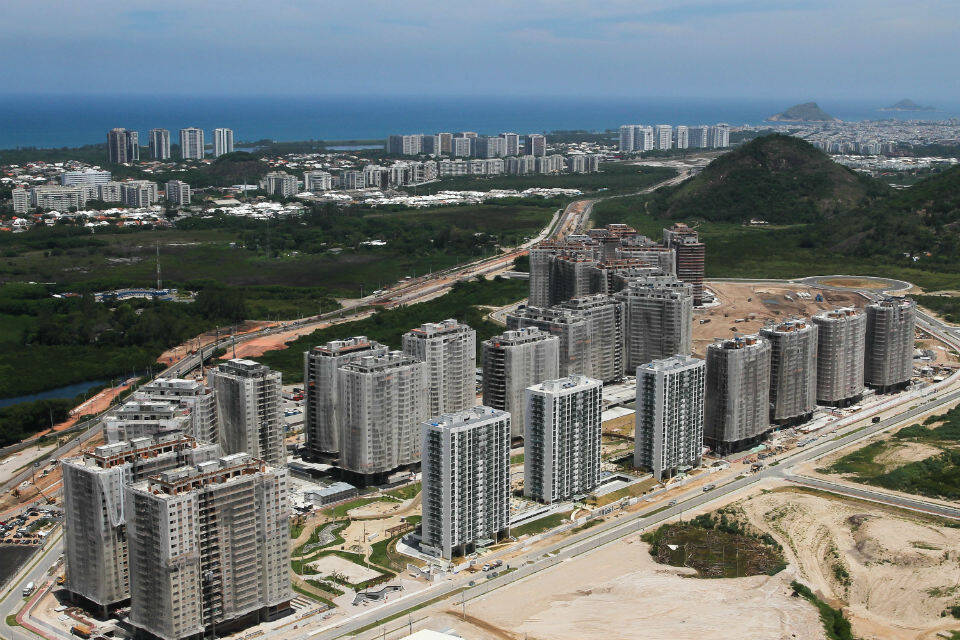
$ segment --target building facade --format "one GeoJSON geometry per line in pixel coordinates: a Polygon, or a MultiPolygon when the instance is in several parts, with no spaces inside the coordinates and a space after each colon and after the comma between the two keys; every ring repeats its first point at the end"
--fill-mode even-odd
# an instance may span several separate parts
{"type": "Polygon", "coordinates": [[[525,409],[525,389],[546,380],[559,378],[559,338],[534,327],[504,332],[482,342],[482,375],[483,405],[509,412],[512,417],[512,438],[523,437],[525,409]]]}
{"type": "Polygon", "coordinates": [[[816,405],[817,373],[816,359],[818,339],[817,326],[803,319],[791,319],[761,329],[760,335],[771,343],[770,417],[773,422],[779,424],[795,424],[809,419],[816,405]]]}
{"type": "Polygon", "coordinates": [[[705,362],[690,356],[680,355],[641,365],[637,370],[634,466],[649,469],[658,481],[671,477],[684,470],[698,466],[702,460],[704,411],[705,362]]]}
{"type": "Polygon", "coordinates": [[[429,377],[427,364],[399,351],[392,351],[382,356],[365,356],[338,369],[338,382],[340,468],[361,482],[388,474],[401,467],[412,465],[420,461],[420,425],[429,417],[429,377]]]}
{"type": "Polygon", "coordinates": [[[165,193],[168,203],[172,203],[181,206],[186,206],[190,204],[192,194],[190,185],[184,182],[177,180],[171,180],[166,183],[165,188],[165,193]]]}
{"type": "Polygon", "coordinates": [[[150,130],[148,134],[148,145],[151,158],[155,160],[167,160],[171,158],[171,147],[170,130],[156,128],[150,130]]]}
{"type": "Polygon", "coordinates": [[[818,329],[817,364],[817,387],[816,396],[818,404],[843,407],[851,405],[859,401],[864,391],[864,372],[865,342],[867,319],[865,314],[853,308],[840,308],[815,314],[811,319],[818,329]]]}
{"type": "Polygon", "coordinates": [[[421,551],[447,559],[472,553],[478,546],[486,546],[505,539],[509,535],[510,515],[510,473],[509,469],[511,421],[510,413],[483,406],[476,406],[470,409],[433,418],[422,424],[422,532],[421,551]]]}
{"type": "Polygon", "coordinates": [[[615,297],[625,304],[625,320],[624,339],[626,347],[625,370],[631,375],[643,364],[677,354],[690,354],[692,346],[692,323],[693,301],[692,287],[673,276],[650,276],[633,279],[615,297]]]}
{"type": "Polygon", "coordinates": [[[886,298],[866,306],[867,326],[865,340],[865,383],[879,393],[889,393],[901,390],[909,384],[913,373],[912,365],[915,340],[916,306],[914,301],[904,298],[886,298]]]}
{"type": "Polygon", "coordinates": [[[771,347],[768,341],[756,335],[748,335],[715,342],[707,347],[704,416],[704,443],[721,454],[748,449],[758,443],[770,428],[770,389],[771,347]]]}
{"type": "Polygon", "coordinates": [[[428,412],[431,417],[461,411],[476,405],[476,332],[467,325],[452,319],[448,319],[438,323],[427,323],[404,334],[402,338],[403,352],[425,363],[428,371],[428,412]]]}
{"type": "Polygon", "coordinates": [[[304,352],[304,429],[306,454],[309,459],[318,460],[325,455],[339,453],[339,412],[338,368],[367,356],[382,356],[388,354],[389,348],[364,336],[357,336],[344,340],[332,341],[304,352]]]}
{"type": "Polygon", "coordinates": [[[140,632],[164,640],[178,640],[227,632],[238,627],[274,619],[290,608],[289,502],[286,469],[266,466],[263,462],[243,453],[166,471],[125,487],[130,574],[131,607],[128,622],[140,632]]]}
{"type": "Polygon", "coordinates": [[[217,405],[213,389],[200,380],[169,378],[158,378],[139,387],[131,399],[171,403],[178,405],[181,409],[189,413],[191,420],[190,434],[200,442],[216,443],[218,439],[217,405]]]}
{"type": "Polygon", "coordinates": [[[213,156],[217,157],[234,151],[234,134],[232,130],[228,128],[216,128],[213,132],[213,156]]]}
{"type": "Polygon", "coordinates": [[[524,438],[524,496],[548,504],[588,494],[599,484],[601,467],[602,403],[602,381],[581,376],[570,376],[530,386],[526,391],[524,438]]]}
{"type": "Polygon", "coordinates": [[[218,424],[218,441],[225,454],[246,453],[274,467],[282,467],[287,463],[284,442],[284,423],[282,417],[282,374],[252,360],[234,359],[223,363],[208,373],[208,385],[214,389],[217,404],[218,424]]]}
{"type": "Polygon", "coordinates": [[[108,134],[107,138],[108,156],[109,162],[117,164],[121,164],[139,161],[139,151],[138,132],[129,130],[122,128],[114,128],[108,134]]]}
{"type": "Polygon", "coordinates": [[[194,159],[198,160],[204,158],[205,154],[205,150],[204,133],[202,129],[194,127],[190,127],[179,130],[179,137],[181,158],[185,160],[194,159]]]}

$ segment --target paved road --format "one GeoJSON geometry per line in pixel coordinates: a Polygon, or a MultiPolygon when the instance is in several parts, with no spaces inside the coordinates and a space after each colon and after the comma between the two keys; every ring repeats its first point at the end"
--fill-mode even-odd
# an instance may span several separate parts
{"type": "Polygon", "coordinates": [[[0,637],[9,640],[37,640],[38,636],[24,627],[11,627],[6,624],[6,617],[17,613],[24,604],[22,592],[25,585],[32,581],[38,587],[49,578],[48,571],[63,549],[63,544],[58,531],[55,539],[51,541],[33,557],[29,560],[16,579],[5,585],[0,593],[0,637]]]}

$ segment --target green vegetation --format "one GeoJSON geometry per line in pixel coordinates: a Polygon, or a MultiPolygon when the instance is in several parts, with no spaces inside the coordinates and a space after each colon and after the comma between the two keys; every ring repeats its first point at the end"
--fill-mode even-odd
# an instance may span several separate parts
{"type": "Polygon", "coordinates": [[[337,606],[331,600],[304,588],[297,584],[292,582],[291,586],[294,591],[306,597],[326,605],[331,608],[335,608],[337,606]]]}
{"type": "MultiPolygon", "coordinates": [[[[308,540],[293,550],[292,555],[298,556],[321,549],[344,544],[345,540],[339,533],[350,524],[348,519],[340,522],[326,522],[316,526],[313,530],[308,540]],[[331,525],[334,527],[330,532],[333,536],[333,540],[322,546],[318,546],[320,542],[320,532],[331,525]]],[[[293,538],[299,537],[297,536],[290,536],[293,538]]],[[[302,526],[300,528],[302,533],[302,526]]]]}
{"type": "Polygon", "coordinates": [[[521,453],[510,457],[510,464],[512,465],[516,464],[520,464],[524,462],[525,454],[521,453]]]}
{"type": "Polygon", "coordinates": [[[20,626],[16,619],[16,614],[11,614],[5,617],[5,621],[8,627],[16,627],[20,626]]]}
{"type": "Polygon", "coordinates": [[[783,111],[768,118],[771,121],[802,122],[811,122],[834,121],[837,119],[822,110],[816,102],[808,102],[792,106],[783,111]]]}
{"type": "Polygon", "coordinates": [[[931,497],[953,500],[960,498],[960,451],[956,447],[960,440],[960,407],[956,407],[944,414],[928,417],[924,422],[905,427],[893,435],[891,440],[876,441],[847,454],[822,471],[846,475],[856,481],[893,490],[931,497]],[[920,442],[940,448],[940,452],[925,459],[906,463],[891,470],[876,461],[879,455],[906,442],[920,442]]]}
{"type": "Polygon", "coordinates": [[[523,298],[527,295],[528,285],[527,281],[498,278],[457,283],[448,294],[430,301],[399,308],[379,311],[370,318],[336,325],[320,330],[286,343],[286,349],[267,352],[256,359],[267,366],[282,371],[285,383],[301,382],[303,373],[302,362],[303,352],[318,344],[346,336],[363,335],[396,348],[401,348],[401,337],[403,333],[425,322],[435,322],[441,319],[454,318],[467,323],[477,331],[477,344],[491,336],[501,332],[503,328],[484,319],[485,311],[479,309],[478,305],[502,306],[523,298]]]}
{"type": "Polygon", "coordinates": [[[332,584],[324,581],[311,579],[305,579],[305,582],[316,588],[331,594],[334,596],[339,596],[344,594],[345,592],[332,584]]]}
{"type": "Polygon", "coordinates": [[[414,498],[421,490],[421,482],[417,482],[384,492],[385,494],[401,500],[408,500],[414,498]]]}
{"type": "Polygon", "coordinates": [[[304,528],[303,524],[294,523],[290,523],[290,539],[296,539],[301,535],[304,528]]]}
{"type": "Polygon", "coordinates": [[[791,586],[795,596],[802,596],[817,607],[828,640],[855,640],[850,623],[843,615],[841,611],[832,607],[818,598],[808,587],[796,581],[792,581],[791,586]]]}
{"type": "Polygon", "coordinates": [[[930,310],[939,315],[949,322],[956,324],[960,323],[960,297],[937,296],[931,295],[919,295],[914,297],[918,304],[930,310]]]}
{"type": "MultiPolygon", "coordinates": [[[[389,538],[380,541],[371,545],[371,552],[369,558],[370,563],[394,571],[401,572],[405,567],[407,562],[412,561],[409,557],[396,553],[396,542],[410,531],[408,529],[389,538]]],[[[415,527],[420,521],[420,516],[405,518],[405,522],[410,525],[415,527]]]]}
{"type": "Polygon", "coordinates": [[[755,575],[775,575],[786,567],[781,545],[772,536],[744,526],[734,517],[728,517],[728,509],[719,509],[719,518],[709,514],[703,514],[686,523],[666,524],[643,535],[643,539],[650,544],[650,553],[659,563],[674,566],[684,566],[696,569],[699,578],[734,578],[755,575]]]}
{"type": "Polygon", "coordinates": [[[446,178],[434,183],[415,187],[405,187],[407,191],[422,194],[431,194],[446,190],[473,190],[486,191],[494,189],[509,189],[522,190],[535,187],[579,189],[586,192],[593,192],[603,190],[608,193],[630,193],[639,191],[676,175],[675,170],[658,167],[649,167],[617,163],[605,163],[601,165],[601,172],[589,174],[527,175],[521,176],[493,176],[489,177],[471,176],[446,178]]]}
{"type": "Polygon", "coordinates": [[[566,511],[562,512],[556,512],[541,518],[533,520],[514,528],[511,528],[511,535],[518,538],[524,535],[535,535],[559,526],[564,523],[569,521],[572,511],[566,511]]]}
{"type": "Polygon", "coordinates": [[[663,226],[671,219],[682,219],[697,227],[702,241],[708,246],[707,277],[788,278],[829,273],[884,276],[908,280],[930,290],[960,288],[960,237],[954,225],[960,218],[960,166],[932,176],[907,189],[893,191],[883,184],[832,163],[828,157],[802,140],[776,135],[761,137],[716,159],[700,174],[675,187],[662,188],[653,194],[606,200],[595,205],[593,218],[596,225],[622,221],[653,237],[659,237],[663,226]],[[764,219],[770,224],[754,227],[743,224],[753,218],[764,219]]]}
{"type": "Polygon", "coordinates": [[[0,408],[0,446],[6,446],[20,441],[36,433],[49,429],[52,425],[66,420],[71,409],[83,400],[75,397],[74,399],[49,399],[15,404],[4,408],[0,408]]]}

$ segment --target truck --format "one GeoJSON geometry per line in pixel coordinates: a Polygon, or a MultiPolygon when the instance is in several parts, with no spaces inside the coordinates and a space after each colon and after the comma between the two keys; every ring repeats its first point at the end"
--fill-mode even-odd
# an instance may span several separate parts
{"type": "Polygon", "coordinates": [[[87,639],[91,637],[93,630],[88,625],[82,624],[75,624],[71,629],[71,633],[81,638],[87,639]]]}
{"type": "Polygon", "coordinates": [[[35,584],[31,580],[24,588],[22,594],[25,597],[31,595],[35,589],[35,584]]]}

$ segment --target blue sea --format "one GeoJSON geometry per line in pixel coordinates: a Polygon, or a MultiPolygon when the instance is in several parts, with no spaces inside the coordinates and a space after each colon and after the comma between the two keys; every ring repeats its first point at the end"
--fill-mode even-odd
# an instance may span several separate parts
{"type": "MultiPolygon", "coordinates": [[[[109,128],[120,127],[141,131],[141,144],[146,144],[146,133],[151,127],[174,130],[193,125],[209,131],[216,127],[232,128],[238,141],[274,140],[283,141],[319,139],[336,140],[385,138],[388,134],[467,130],[493,134],[505,131],[525,133],[573,129],[600,131],[627,123],[691,125],[725,122],[735,125],[760,124],[767,117],[803,100],[765,100],[686,98],[509,97],[429,97],[425,96],[303,97],[289,96],[201,97],[124,95],[113,96],[39,95],[0,95],[0,148],[76,146],[104,142],[109,128]]],[[[845,121],[887,118],[937,120],[960,116],[960,104],[940,105],[941,112],[884,112],[877,109],[900,99],[895,97],[887,101],[818,101],[823,110],[845,121]]]]}

